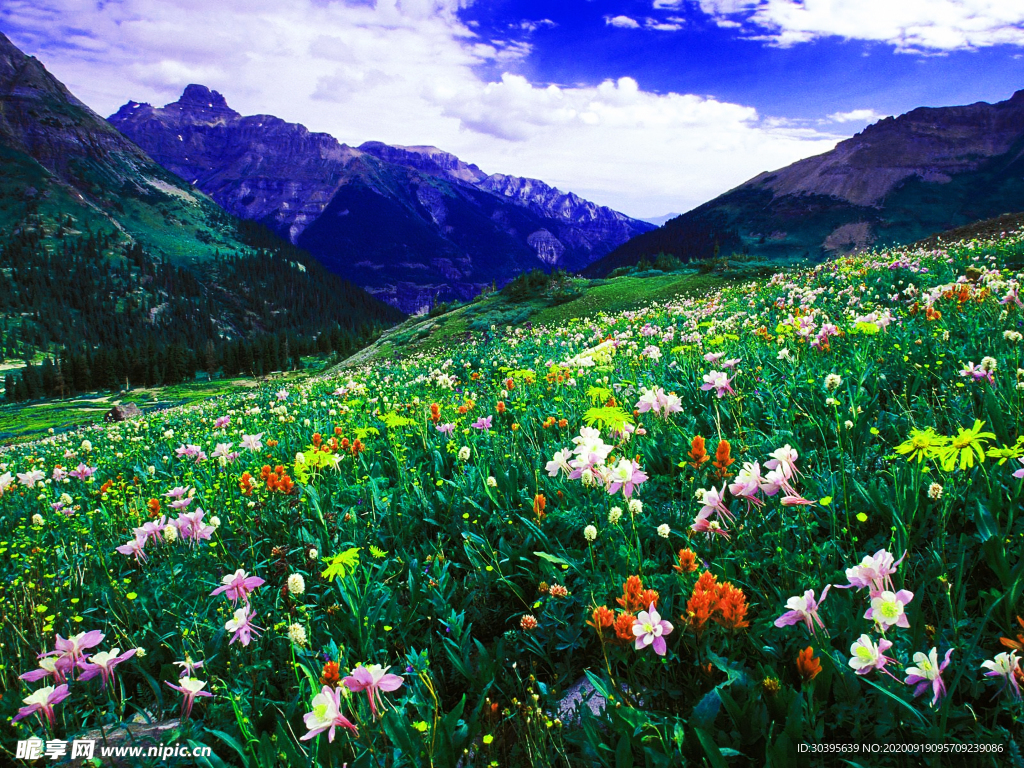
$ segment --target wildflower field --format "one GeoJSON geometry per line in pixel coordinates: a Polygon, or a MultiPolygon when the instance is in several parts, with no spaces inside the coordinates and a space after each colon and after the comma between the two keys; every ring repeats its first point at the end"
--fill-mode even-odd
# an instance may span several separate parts
{"type": "Polygon", "coordinates": [[[304,380],[277,391],[246,390],[150,417],[56,436],[9,449],[0,459],[0,665],[5,764],[17,739],[130,739],[148,722],[165,723],[161,741],[212,745],[215,754],[197,765],[336,766],[1024,765],[1020,655],[1024,647],[1024,305],[1024,236],[930,250],[871,253],[671,302],[544,327],[495,329],[456,346],[304,380]]]}

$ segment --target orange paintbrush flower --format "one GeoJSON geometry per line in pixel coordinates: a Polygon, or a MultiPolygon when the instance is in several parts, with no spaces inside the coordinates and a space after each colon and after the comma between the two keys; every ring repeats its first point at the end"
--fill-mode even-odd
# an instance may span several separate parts
{"type": "Polygon", "coordinates": [[[814,657],[813,647],[809,646],[798,654],[796,664],[798,672],[804,682],[809,682],[815,678],[822,670],[820,659],[814,657]]]}
{"type": "Polygon", "coordinates": [[[692,439],[691,445],[691,449],[688,454],[691,460],[689,465],[695,469],[710,460],[705,446],[705,441],[702,436],[698,435],[692,439]]]}

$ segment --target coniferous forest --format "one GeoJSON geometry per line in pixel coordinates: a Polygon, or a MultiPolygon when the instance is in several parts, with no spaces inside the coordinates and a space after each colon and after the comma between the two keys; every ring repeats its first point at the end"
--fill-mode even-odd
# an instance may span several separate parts
{"type": "Polygon", "coordinates": [[[18,230],[0,246],[0,352],[5,363],[26,364],[18,371],[5,374],[6,401],[66,396],[91,390],[114,390],[175,384],[201,376],[259,375],[298,367],[301,355],[350,354],[402,315],[324,268],[307,254],[254,222],[235,220],[238,241],[248,246],[244,252],[218,252],[213,259],[183,266],[151,255],[138,242],[126,243],[119,232],[83,233],[72,231],[70,220],[51,233],[43,226],[18,230]]]}

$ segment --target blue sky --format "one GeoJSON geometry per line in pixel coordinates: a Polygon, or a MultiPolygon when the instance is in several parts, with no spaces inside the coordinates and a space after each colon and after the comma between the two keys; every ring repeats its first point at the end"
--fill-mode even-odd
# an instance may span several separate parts
{"type": "Polygon", "coordinates": [[[159,104],[175,100],[187,83],[199,82],[221,91],[239,112],[273,114],[332,134],[351,145],[370,140],[440,146],[487,170],[536,177],[639,217],[687,210],[759,173],[826,150],[879,117],[916,108],[1005,99],[1024,85],[1024,1],[996,0],[404,0],[6,0],[0,10],[0,29],[24,50],[36,56],[88,104],[105,116],[129,99],[159,104]]]}

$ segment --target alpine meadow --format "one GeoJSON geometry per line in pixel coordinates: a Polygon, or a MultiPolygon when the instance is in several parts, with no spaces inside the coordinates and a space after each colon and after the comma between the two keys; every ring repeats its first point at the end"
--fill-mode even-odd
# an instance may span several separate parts
{"type": "Polygon", "coordinates": [[[52,1],[0,10],[0,611],[0,765],[400,768],[1024,766],[1024,89],[1024,14],[963,0],[921,0],[920,8],[802,2],[587,2],[540,10],[515,2],[296,2],[287,15],[271,5],[52,1]]]}

